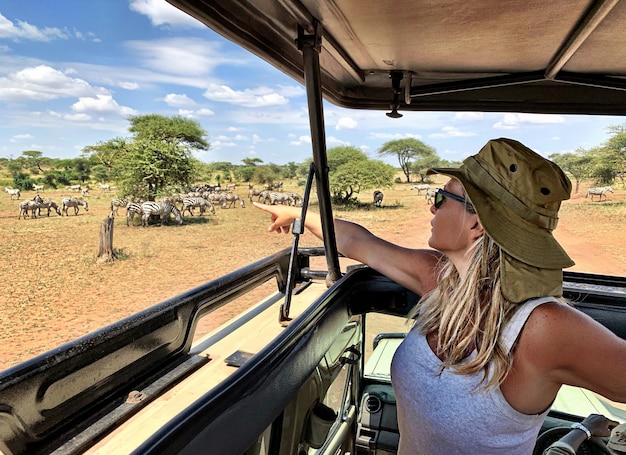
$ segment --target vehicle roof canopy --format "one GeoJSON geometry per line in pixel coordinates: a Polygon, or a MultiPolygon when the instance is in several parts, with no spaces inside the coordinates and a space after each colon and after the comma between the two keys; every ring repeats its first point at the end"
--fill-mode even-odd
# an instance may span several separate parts
{"type": "Polygon", "coordinates": [[[476,2],[461,0],[390,0],[167,0],[172,4],[193,16],[233,42],[242,46],[297,80],[303,81],[303,58],[295,43],[299,27],[308,35],[317,30],[321,38],[320,75],[323,96],[332,103],[349,108],[388,110],[394,104],[400,111],[486,111],[621,115],[626,113],[626,2],[617,0],[598,1],[572,0],[549,2],[542,0],[483,0],[476,2]]]}

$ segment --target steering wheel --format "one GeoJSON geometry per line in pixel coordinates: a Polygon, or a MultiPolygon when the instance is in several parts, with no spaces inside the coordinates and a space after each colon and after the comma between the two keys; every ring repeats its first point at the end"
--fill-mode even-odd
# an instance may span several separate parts
{"type": "MultiPolygon", "coordinates": [[[[545,449],[553,443],[571,431],[571,427],[562,427],[554,427],[541,433],[538,437],[533,451],[533,455],[542,455],[545,449]]],[[[592,446],[599,449],[600,453],[608,455],[616,455],[606,444],[602,438],[592,437],[591,440],[583,442],[577,451],[577,455],[591,455],[596,452],[592,451],[591,445],[592,446]]]]}

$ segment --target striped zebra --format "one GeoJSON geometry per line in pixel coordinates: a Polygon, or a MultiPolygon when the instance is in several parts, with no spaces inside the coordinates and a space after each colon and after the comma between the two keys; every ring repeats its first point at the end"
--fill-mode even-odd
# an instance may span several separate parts
{"type": "Polygon", "coordinates": [[[266,204],[269,202],[270,205],[276,205],[277,203],[283,205],[296,205],[296,200],[294,196],[295,193],[285,193],[273,191],[262,191],[258,201],[266,204]]]}
{"type": "Polygon", "coordinates": [[[437,188],[433,189],[427,189],[426,192],[425,199],[427,203],[428,204],[432,205],[434,201],[434,198],[437,188]]]}
{"type": "Polygon", "coordinates": [[[213,203],[209,200],[202,197],[184,197],[183,200],[183,207],[181,213],[183,216],[187,210],[190,214],[190,215],[194,217],[193,208],[200,208],[200,216],[204,213],[207,208],[213,214],[215,214],[215,209],[213,203]]]}
{"type": "Polygon", "coordinates": [[[422,191],[427,191],[430,187],[430,185],[428,184],[419,184],[415,185],[412,185],[410,189],[413,190],[415,190],[414,189],[418,191],[418,195],[420,195],[422,191]]]}
{"type": "Polygon", "coordinates": [[[36,216],[37,202],[30,200],[24,200],[19,203],[19,212],[18,219],[22,218],[25,219],[29,216],[29,212],[31,213],[30,217],[35,218],[36,216]]]}
{"type": "Polygon", "coordinates": [[[50,200],[44,200],[42,201],[37,203],[37,215],[41,217],[41,209],[47,209],[47,215],[49,218],[51,210],[53,210],[60,216],[62,215],[61,211],[57,204],[54,201],[50,200]]]}
{"type": "Polygon", "coordinates": [[[38,194],[31,200],[27,200],[20,202],[19,206],[19,210],[18,219],[23,217],[24,219],[30,214],[31,218],[37,218],[38,210],[40,206],[44,201],[42,197],[38,194]]]}
{"type": "Polygon", "coordinates": [[[76,217],[79,211],[79,207],[82,206],[86,212],[88,209],[88,205],[87,201],[82,200],[75,198],[63,198],[61,204],[61,212],[67,216],[69,216],[68,212],[68,208],[73,207],[76,217]]]}
{"type": "Polygon", "coordinates": [[[126,206],[126,222],[127,226],[130,226],[130,221],[131,223],[134,219],[135,215],[140,215],[140,217],[143,213],[142,207],[142,203],[129,202],[126,206]]]}
{"type": "Polygon", "coordinates": [[[607,186],[605,187],[599,187],[589,188],[589,189],[585,197],[587,198],[587,197],[591,196],[591,200],[593,201],[594,196],[599,196],[599,201],[602,201],[602,197],[604,196],[606,201],[606,193],[608,192],[612,193],[614,192],[612,187],[611,186],[607,186]]]}
{"type": "Polygon", "coordinates": [[[10,196],[11,201],[13,198],[13,196],[16,196],[19,201],[21,194],[21,193],[19,189],[14,189],[6,187],[5,188],[5,192],[7,192],[10,196]]]}
{"type": "Polygon", "coordinates": [[[219,193],[219,200],[221,208],[230,208],[234,206],[238,200],[242,208],[245,208],[245,203],[243,199],[238,194],[229,192],[219,193]]]}
{"type": "Polygon", "coordinates": [[[33,183],[32,186],[34,191],[44,191],[44,185],[40,185],[33,183]]]}
{"type": "Polygon", "coordinates": [[[125,208],[130,201],[130,198],[115,198],[111,200],[111,211],[115,217],[116,215],[117,217],[119,208],[125,208]]]}
{"type": "Polygon", "coordinates": [[[142,226],[147,228],[149,220],[152,215],[160,215],[160,222],[161,227],[169,217],[170,213],[173,213],[178,224],[183,224],[183,219],[181,213],[177,207],[167,202],[159,202],[150,201],[142,203],[142,226]]]}

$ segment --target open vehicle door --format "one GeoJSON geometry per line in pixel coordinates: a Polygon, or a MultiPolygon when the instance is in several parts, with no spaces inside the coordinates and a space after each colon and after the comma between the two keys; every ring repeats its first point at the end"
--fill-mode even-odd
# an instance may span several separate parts
{"type": "MultiPolygon", "coordinates": [[[[159,304],[143,312],[3,372],[0,376],[0,450],[7,454],[72,453],[351,454],[394,454],[398,441],[394,396],[389,381],[389,362],[402,333],[374,338],[379,327],[397,327],[383,332],[402,332],[404,316],[419,297],[365,266],[342,271],[333,230],[322,98],[347,108],[380,110],[380,115],[399,116],[405,111],[475,111],[626,115],[626,2],[615,1],[522,2],[489,0],[471,3],[461,0],[443,2],[343,0],[167,0],[172,4],[306,85],[314,159],[303,204],[304,215],[312,186],[316,187],[325,238],[323,248],[298,248],[303,222],[294,226],[294,246],[159,304]],[[274,279],[277,291],[243,314],[196,342],[191,342],[198,320],[244,293],[274,279]],[[325,256],[326,270],[311,269],[310,257],[325,256]]],[[[565,296],[579,303],[578,307],[621,337],[626,339],[626,278],[566,272],[565,296]]],[[[545,422],[545,430],[585,417],[553,410],[545,422]]],[[[598,404],[626,421],[626,413],[611,403],[599,399],[598,404]]]]}

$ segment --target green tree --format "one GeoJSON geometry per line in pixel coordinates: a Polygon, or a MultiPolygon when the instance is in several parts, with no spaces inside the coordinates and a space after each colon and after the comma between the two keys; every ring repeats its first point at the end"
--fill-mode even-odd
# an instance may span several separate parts
{"type": "Polygon", "coordinates": [[[337,146],[327,150],[327,161],[330,172],[337,169],[344,164],[351,161],[362,161],[369,160],[365,152],[358,148],[353,146],[337,146]]]}
{"type": "Polygon", "coordinates": [[[405,175],[407,183],[410,183],[411,167],[411,161],[429,156],[435,155],[435,149],[419,140],[412,138],[389,141],[384,144],[378,152],[379,156],[392,156],[397,158],[401,169],[405,175]]]}
{"type": "Polygon", "coordinates": [[[435,153],[430,154],[426,154],[418,158],[410,165],[413,175],[417,175],[420,179],[420,183],[424,183],[427,178],[427,170],[434,167],[444,167],[440,158],[435,153]]]}
{"type": "Polygon", "coordinates": [[[45,159],[44,158],[42,152],[33,150],[23,151],[21,156],[25,157],[27,163],[26,165],[31,172],[32,173],[36,174],[45,172],[41,167],[45,159]]]}
{"type": "Polygon", "coordinates": [[[167,188],[177,187],[185,188],[190,186],[195,176],[192,158],[186,148],[181,148],[174,142],[165,142],[158,140],[141,139],[133,141],[128,147],[127,153],[115,163],[115,170],[116,180],[123,194],[130,194],[150,200],[154,200],[167,188]]]}
{"type": "Polygon", "coordinates": [[[177,116],[171,118],[155,114],[131,117],[129,131],[134,135],[130,138],[117,138],[85,148],[83,152],[93,161],[110,169],[110,176],[124,194],[153,199],[165,191],[174,188],[186,188],[192,184],[197,175],[198,163],[192,156],[193,150],[207,150],[210,145],[206,139],[206,133],[196,121],[177,116]]]}
{"type": "Polygon", "coordinates": [[[243,162],[245,166],[252,166],[252,167],[263,163],[263,160],[259,158],[246,158],[242,159],[242,163],[243,162]]]}
{"type": "Polygon", "coordinates": [[[95,145],[83,147],[82,154],[94,162],[94,165],[99,164],[106,167],[108,169],[112,169],[117,160],[126,154],[127,146],[127,139],[118,137],[119,138],[114,138],[104,142],[99,142],[95,145]]]}
{"type": "Polygon", "coordinates": [[[379,160],[358,160],[345,163],[335,170],[329,173],[329,181],[330,189],[333,194],[333,198],[342,203],[348,203],[355,195],[366,189],[390,187],[392,184],[395,171],[394,167],[379,160]]]}
{"type": "Polygon", "coordinates": [[[550,159],[573,177],[575,181],[575,193],[578,193],[580,182],[588,178],[591,174],[593,167],[593,163],[594,159],[592,155],[593,152],[578,147],[574,153],[569,152],[560,154],[557,153],[549,155],[550,159]]]}
{"type": "Polygon", "coordinates": [[[606,162],[612,169],[614,173],[614,176],[619,176],[621,182],[624,184],[624,177],[626,174],[626,125],[614,126],[609,126],[610,137],[605,144],[606,152],[606,162]]]}
{"type": "Polygon", "coordinates": [[[207,150],[210,146],[209,142],[205,139],[206,133],[197,121],[179,116],[169,117],[156,114],[134,116],[129,118],[130,125],[129,131],[134,134],[135,140],[144,141],[142,140],[160,141],[171,143],[190,149],[207,150]]]}
{"type": "Polygon", "coordinates": [[[370,160],[363,151],[353,146],[340,146],[329,149],[327,153],[329,166],[329,186],[335,200],[343,203],[347,203],[362,191],[367,189],[388,187],[392,185],[395,168],[379,160],[370,160]]]}

